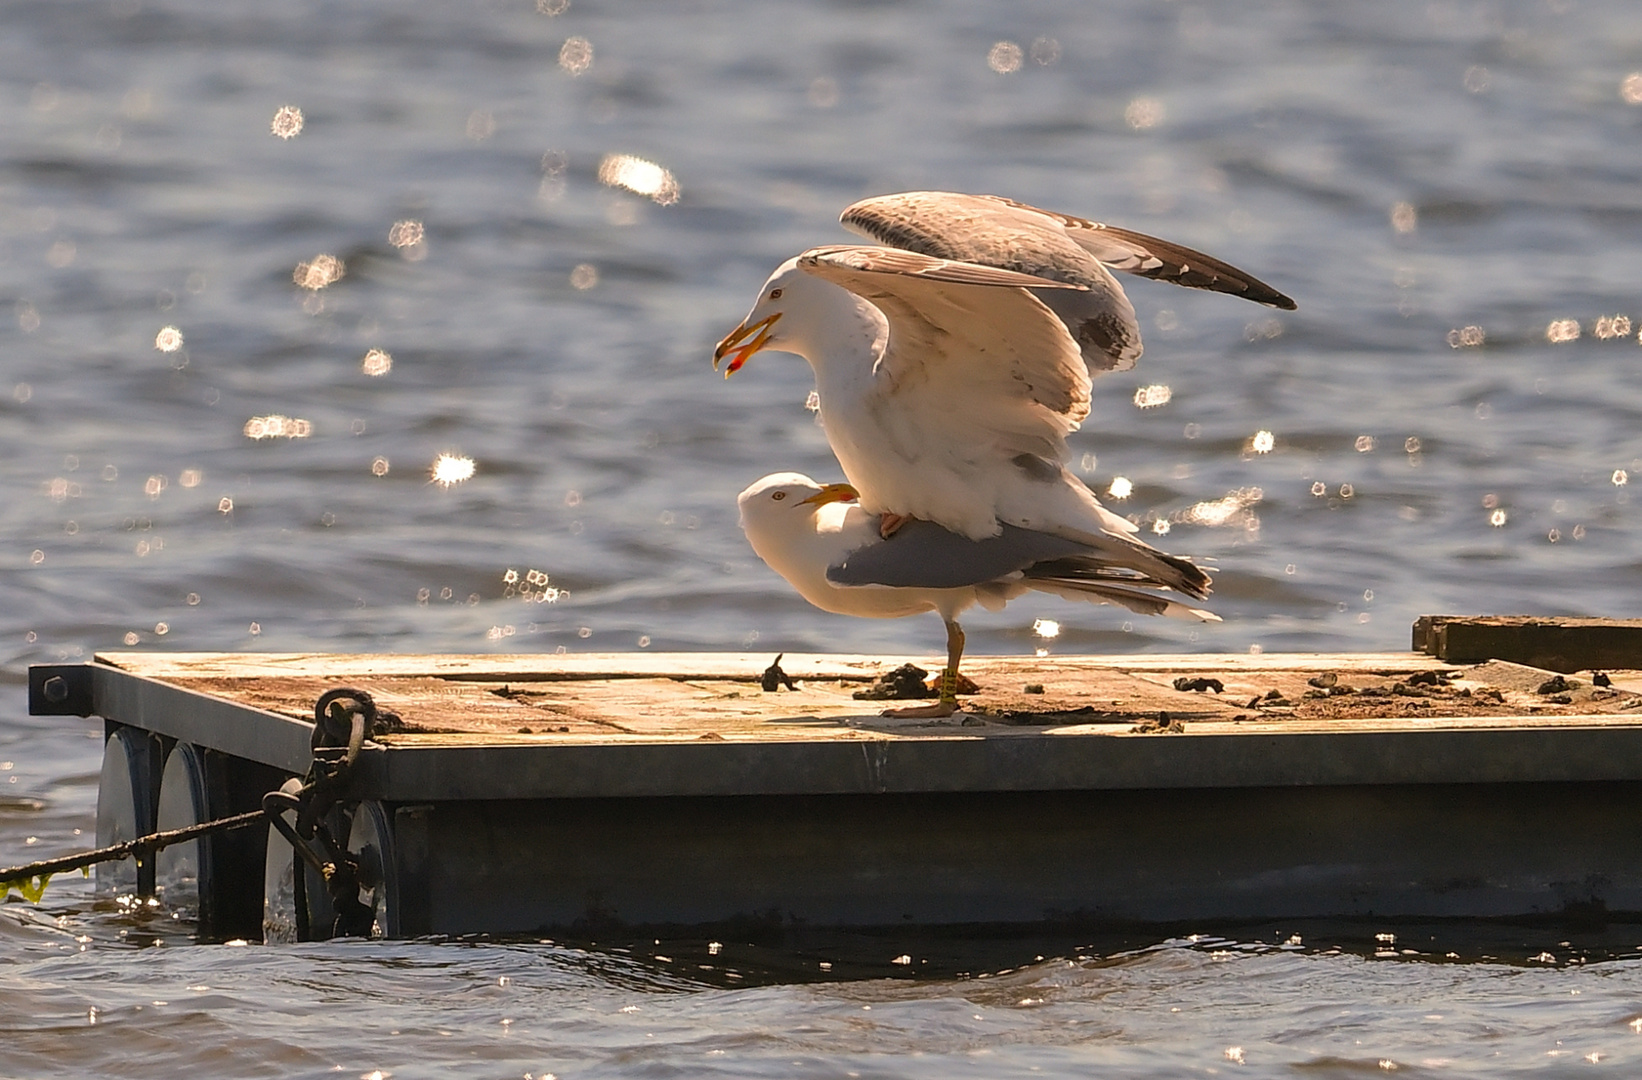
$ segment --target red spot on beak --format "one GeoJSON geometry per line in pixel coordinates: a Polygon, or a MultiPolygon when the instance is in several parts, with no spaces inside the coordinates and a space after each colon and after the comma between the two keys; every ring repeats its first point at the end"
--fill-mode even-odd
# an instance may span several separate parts
{"type": "Polygon", "coordinates": [[[733,357],[723,371],[726,377],[740,369],[750,356],[764,348],[770,336],[771,329],[782,315],[778,312],[754,323],[741,325],[724,338],[715,349],[713,359],[715,371],[726,356],[733,357]]]}

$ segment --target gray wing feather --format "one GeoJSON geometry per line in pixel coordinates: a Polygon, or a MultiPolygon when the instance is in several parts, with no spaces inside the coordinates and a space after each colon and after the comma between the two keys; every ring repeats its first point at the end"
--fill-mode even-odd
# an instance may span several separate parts
{"type": "Polygon", "coordinates": [[[1212,584],[1201,566],[1123,537],[1117,552],[1098,553],[1087,543],[1003,523],[1001,534],[975,541],[926,520],[908,520],[889,539],[874,538],[827,568],[827,581],[840,586],[883,586],[913,588],[956,588],[977,585],[1018,574],[1028,584],[1040,583],[1075,590],[1095,590],[1166,588],[1200,599],[1207,597],[1212,584]]]}
{"type": "Polygon", "coordinates": [[[812,272],[834,266],[865,272],[894,274],[969,285],[1040,289],[1054,291],[1079,291],[1087,288],[1077,283],[1057,281],[1005,268],[942,258],[894,248],[851,245],[834,245],[810,249],[799,256],[799,266],[812,272]]]}
{"type": "Polygon", "coordinates": [[[1088,553],[1088,545],[1049,534],[1004,524],[1000,535],[975,541],[928,521],[910,520],[887,540],[876,540],[848,553],[843,559],[828,568],[827,580],[841,586],[885,586],[919,588],[958,588],[992,581],[1026,569],[1037,563],[1070,558],[1088,553]]]}
{"type": "Polygon", "coordinates": [[[1211,256],[1176,243],[1129,230],[1034,207],[998,196],[984,196],[1023,210],[1045,215],[1060,223],[1072,240],[1108,267],[1123,272],[1193,288],[1225,293],[1284,310],[1296,310],[1296,302],[1252,275],[1211,256]]]}

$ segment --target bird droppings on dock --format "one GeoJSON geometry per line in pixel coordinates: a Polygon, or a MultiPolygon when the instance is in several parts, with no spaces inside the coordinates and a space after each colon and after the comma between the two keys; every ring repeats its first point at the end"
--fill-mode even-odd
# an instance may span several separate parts
{"type": "Polygon", "coordinates": [[[765,669],[761,676],[760,683],[762,689],[767,693],[777,692],[783,685],[789,691],[796,692],[799,688],[792,678],[785,673],[780,665],[781,661],[785,654],[779,654],[769,667],[765,669]]]}
{"type": "Polygon", "coordinates": [[[1172,718],[1167,711],[1160,711],[1156,717],[1142,722],[1131,729],[1131,733],[1142,734],[1183,734],[1186,729],[1183,722],[1172,718]]]}
{"type": "Polygon", "coordinates": [[[879,676],[869,688],[855,691],[851,696],[857,700],[895,700],[922,699],[936,696],[926,685],[928,671],[911,663],[907,663],[879,676]]]}

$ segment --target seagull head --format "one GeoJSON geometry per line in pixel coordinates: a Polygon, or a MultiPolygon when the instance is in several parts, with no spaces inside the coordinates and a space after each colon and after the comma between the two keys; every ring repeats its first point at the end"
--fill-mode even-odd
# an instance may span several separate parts
{"type": "Polygon", "coordinates": [[[793,301],[809,290],[804,287],[815,279],[798,268],[795,257],[784,262],[762,286],[759,300],[744,321],[717,345],[713,357],[715,371],[728,356],[730,362],[723,368],[726,377],[739,370],[750,356],[766,348],[779,348],[786,340],[785,328],[778,329],[778,325],[788,313],[793,301]]]}
{"type": "Polygon", "coordinates": [[[751,355],[766,349],[791,352],[805,357],[813,364],[830,349],[855,347],[870,348],[875,338],[875,325],[884,321],[871,305],[848,291],[800,268],[796,257],[781,264],[763,285],[758,300],[744,321],[718,344],[713,355],[715,369],[728,358],[724,371],[726,377],[740,369],[751,355]]]}
{"type": "Polygon", "coordinates": [[[846,483],[821,484],[802,474],[784,472],[767,475],[754,482],[739,495],[737,501],[743,529],[781,530],[785,527],[803,529],[813,529],[812,518],[821,507],[834,503],[854,501],[859,497],[855,488],[846,483]]]}

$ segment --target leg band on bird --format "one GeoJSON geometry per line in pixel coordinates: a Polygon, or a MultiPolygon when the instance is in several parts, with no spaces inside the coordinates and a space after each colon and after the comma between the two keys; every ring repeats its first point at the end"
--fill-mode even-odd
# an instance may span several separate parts
{"type": "Polygon", "coordinates": [[[946,624],[948,635],[948,663],[941,676],[939,699],[942,704],[956,705],[957,699],[958,675],[959,666],[965,644],[965,635],[957,622],[948,620],[946,624]]]}

